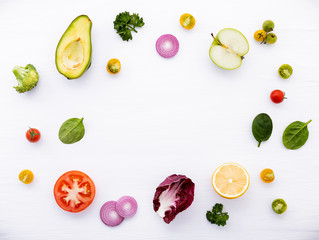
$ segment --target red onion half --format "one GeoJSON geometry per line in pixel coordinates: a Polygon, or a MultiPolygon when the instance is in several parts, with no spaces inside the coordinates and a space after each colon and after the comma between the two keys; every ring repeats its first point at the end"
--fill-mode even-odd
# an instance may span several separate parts
{"type": "Polygon", "coordinates": [[[170,34],[165,34],[161,36],[160,36],[157,41],[156,44],[156,49],[159,55],[165,58],[170,58],[176,55],[179,49],[179,43],[176,37],[170,34]]]}
{"type": "Polygon", "coordinates": [[[117,202],[115,201],[108,201],[101,207],[100,212],[100,217],[103,223],[109,226],[116,226],[123,222],[124,218],[118,214],[116,210],[116,206],[117,202]]]}
{"type": "Polygon", "coordinates": [[[133,197],[127,196],[123,196],[117,201],[116,208],[117,213],[121,216],[125,218],[128,218],[133,216],[136,214],[138,206],[136,201],[133,197]]]}

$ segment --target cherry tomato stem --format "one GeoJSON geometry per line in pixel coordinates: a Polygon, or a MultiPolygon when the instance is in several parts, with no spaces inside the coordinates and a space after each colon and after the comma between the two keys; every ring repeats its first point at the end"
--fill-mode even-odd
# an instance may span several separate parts
{"type": "Polygon", "coordinates": [[[39,140],[41,136],[40,131],[38,129],[34,128],[29,128],[29,129],[26,133],[26,138],[27,138],[29,142],[35,142],[39,141],[39,140]]]}

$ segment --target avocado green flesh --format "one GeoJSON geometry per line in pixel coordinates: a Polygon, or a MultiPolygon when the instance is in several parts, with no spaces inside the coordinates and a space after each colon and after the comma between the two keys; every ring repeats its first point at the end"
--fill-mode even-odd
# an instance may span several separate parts
{"type": "Polygon", "coordinates": [[[56,51],[56,66],[58,71],[63,75],[69,79],[74,79],[79,77],[89,68],[91,61],[92,46],[91,41],[91,31],[92,23],[90,19],[85,15],[81,15],[72,21],[72,22],[62,36],[58,44],[56,51]]]}

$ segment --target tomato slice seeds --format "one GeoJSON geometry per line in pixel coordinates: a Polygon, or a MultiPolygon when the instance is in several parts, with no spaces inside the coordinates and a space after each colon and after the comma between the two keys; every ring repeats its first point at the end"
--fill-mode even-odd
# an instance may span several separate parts
{"type": "Polygon", "coordinates": [[[29,184],[33,181],[34,177],[33,173],[31,172],[33,171],[28,170],[24,170],[20,172],[19,176],[19,180],[25,184],[29,184]]]}
{"type": "Polygon", "coordinates": [[[62,209],[71,212],[79,212],[85,209],[93,202],[95,195],[95,187],[93,182],[89,176],[82,172],[78,171],[71,171],[62,175],[57,181],[54,188],[54,196],[57,203],[62,209]]]}

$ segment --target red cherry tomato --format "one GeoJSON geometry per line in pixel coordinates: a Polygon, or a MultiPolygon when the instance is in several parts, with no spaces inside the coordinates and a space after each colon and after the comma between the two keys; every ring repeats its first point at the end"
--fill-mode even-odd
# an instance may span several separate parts
{"type": "Polygon", "coordinates": [[[39,130],[34,128],[30,128],[26,133],[26,138],[29,139],[27,140],[31,142],[35,142],[39,141],[39,140],[41,136],[40,132],[39,130]]]}
{"type": "Polygon", "coordinates": [[[285,93],[283,91],[279,90],[275,90],[271,92],[270,97],[273,102],[277,104],[282,102],[285,98],[285,93]]]}
{"type": "Polygon", "coordinates": [[[54,188],[54,196],[57,203],[63,210],[71,212],[79,212],[85,209],[93,202],[95,195],[95,186],[91,178],[84,173],[79,171],[70,171],[63,174],[56,182],[54,188]]]}

